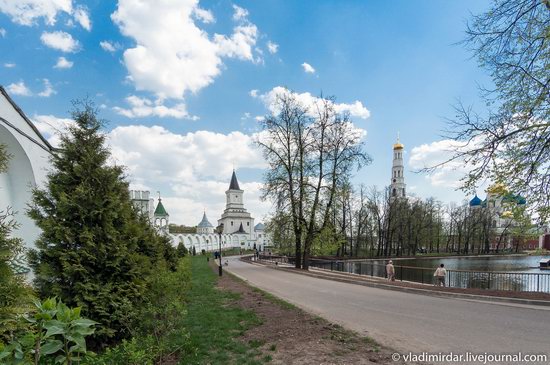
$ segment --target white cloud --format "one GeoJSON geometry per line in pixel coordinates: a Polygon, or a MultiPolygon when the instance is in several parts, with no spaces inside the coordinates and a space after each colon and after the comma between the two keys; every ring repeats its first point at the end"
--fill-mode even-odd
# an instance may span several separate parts
{"type": "Polygon", "coordinates": [[[16,64],[14,63],[4,63],[4,67],[8,68],[12,68],[16,67],[16,64]]]}
{"type": "Polygon", "coordinates": [[[56,92],[48,79],[43,79],[44,86],[44,90],[38,93],[37,95],[41,97],[49,97],[54,94],[56,94],[56,92]]]}
{"type": "MultiPolygon", "coordinates": [[[[254,93],[251,92],[250,95],[261,100],[271,113],[277,114],[277,106],[276,102],[279,95],[291,94],[303,105],[311,110],[312,110],[321,99],[312,95],[308,92],[300,93],[294,93],[283,87],[278,86],[264,94],[259,94],[256,89],[254,93]]],[[[338,113],[348,112],[350,116],[365,119],[370,118],[370,112],[359,100],[352,103],[334,103],[334,108],[338,113]]]]}
{"type": "Polygon", "coordinates": [[[51,145],[55,147],[59,147],[60,140],[59,135],[66,132],[68,126],[74,122],[72,119],[64,118],[59,118],[52,115],[35,115],[31,118],[33,122],[37,128],[48,141],[51,145]]]}
{"type": "Polygon", "coordinates": [[[73,15],[74,15],[75,20],[86,30],[90,32],[92,27],[88,12],[85,8],[80,7],[75,10],[73,15]]]}
{"type": "Polygon", "coordinates": [[[306,73],[315,73],[316,71],[311,65],[305,62],[301,65],[306,73]]]}
{"type": "Polygon", "coordinates": [[[260,122],[264,120],[265,118],[264,116],[258,115],[260,116],[256,116],[254,119],[258,122],[260,122]]]}
{"type": "Polygon", "coordinates": [[[55,66],[54,67],[54,68],[63,69],[67,69],[72,68],[73,64],[73,62],[68,60],[64,57],[59,57],[55,66]]]}
{"type": "Polygon", "coordinates": [[[244,20],[248,17],[249,13],[248,10],[245,9],[236,5],[233,5],[234,12],[233,16],[233,20],[238,21],[244,20]]]}
{"type": "Polygon", "coordinates": [[[19,81],[18,83],[12,83],[7,86],[6,90],[7,90],[9,94],[24,96],[28,96],[32,95],[32,93],[28,87],[27,87],[23,81],[19,81]]]}
{"type": "Polygon", "coordinates": [[[215,22],[215,19],[211,11],[195,7],[193,11],[193,13],[197,19],[201,21],[206,24],[213,23],[215,22]]]}
{"type": "MultiPolygon", "coordinates": [[[[227,190],[233,166],[257,169],[266,168],[260,151],[252,145],[253,136],[237,132],[224,134],[207,131],[200,131],[183,134],[173,133],[160,126],[148,126],[133,125],[117,127],[109,133],[108,138],[116,162],[127,166],[132,187],[148,187],[153,191],[161,190],[163,202],[170,215],[171,221],[180,224],[195,225],[200,221],[203,209],[206,209],[209,218],[213,224],[221,216],[225,203],[225,190],[227,190]],[[178,156],[177,160],[169,156],[178,156]]],[[[260,191],[261,183],[240,181],[240,185],[245,191],[245,206],[259,221],[269,208],[269,204],[260,201],[260,191]]]]}
{"type": "Polygon", "coordinates": [[[258,92],[260,92],[256,89],[254,89],[250,91],[249,94],[251,96],[255,98],[258,96],[258,92]]]}
{"type": "Polygon", "coordinates": [[[2,38],[6,36],[7,31],[3,28],[0,28],[0,37],[2,37],[2,38]]]}
{"type": "Polygon", "coordinates": [[[11,18],[13,22],[23,25],[29,26],[34,24],[37,19],[44,18],[45,23],[49,25],[55,25],[57,14],[62,13],[72,14],[72,0],[0,0],[0,12],[3,12],[11,18]]]}
{"type": "MultiPolygon", "coordinates": [[[[463,147],[465,143],[447,139],[414,147],[411,151],[411,155],[409,159],[409,163],[410,167],[416,170],[433,167],[451,159],[455,152],[463,147]]],[[[456,189],[460,186],[461,180],[472,168],[463,161],[459,160],[455,160],[447,163],[426,176],[432,186],[439,187],[451,187],[456,189]]]]}
{"type": "Polygon", "coordinates": [[[153,101],[149,99],[132,95],[126,98],[127,103],[131,106],[128,108],[114,107],[113,110],[119,114],[131,118],[140,118],[153,116],[160,117],[171,117],[179,119],[187,119],[196,120],[199,118],[188,114],[185,104],[181,103],[176,104],[172,107],[168,107],[164,105],[162,100],[153,101]]]}
{"type": "Polygon", "coordinates": [[[136,45],[124,51],[124,63],[129,73],[129,80],[134,83],[137,90],[151,91],[161,98],[183,98],[186,92],[196,92],[212,83],[221,72],[223,56],[256,62],[253,51],[258,35],[257,27],[241,17],[232,34],[228,36],[219,34],[210,35],[195,24],[197,16],[204,22],[211,19],[198,6],[198,0],[183,0],[163,1],[143,0],[138,7],[133,0],[119,0],[117,9],[110,17],[118,26],[122,34],[134,40],[136,45]]]}
{"type": "Polygon", "coordinates": [[[100,44],[101,48],[106,51],[110,52],[114,52],[118,49],[117,45],[112,43],[108,41],[101,41],[100,44]]]}
{"type": "Polygon", "coordinates": [[[279,45],[271,41],[268,41],[267,46],[268,47],[268,51],[272,54],[274,54],[278,52],[279,45]]]}
{"type": "Polygon", "coordinates": [[[51,48],[59,50],[67,53],[72,52],[76,52],[79,48],[79,42],[73,38],[70,34],[62,31],[55,31],[53,32],[43,32],[41,36],[41,41],[47,46],[51,48]]]}

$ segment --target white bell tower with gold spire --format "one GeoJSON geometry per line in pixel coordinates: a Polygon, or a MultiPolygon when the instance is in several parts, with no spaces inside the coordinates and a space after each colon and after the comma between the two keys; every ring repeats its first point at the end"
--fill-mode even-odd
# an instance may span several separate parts
{"type": "Polygon", "coordinates": [[[403,159],[404,145],[400,141],[399,134],[398,132],[397,141],[393,146],[393,154],[392,175],[390,189],[390,194],[392,198],[404,198],[406,195],[406,186],[404,176],[404,164],[403,159]]]}

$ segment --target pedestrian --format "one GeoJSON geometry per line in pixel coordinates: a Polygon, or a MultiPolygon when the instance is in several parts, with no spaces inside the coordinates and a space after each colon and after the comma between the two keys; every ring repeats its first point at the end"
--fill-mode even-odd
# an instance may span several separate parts
{"type": "Polygon", "coordinates": [[[445,287],[445,284],[446,270],[443,263],[441,263],[439,267],[436,270],[434,274],[435,279],[436,277],[436,281],[435,285],[437,286],[441,286],[445,287]]]}
{"type": "Polygon", "coordinates": [[[387,265],[386,264],[386,269],[387,279],[391,281],[395,281],[395,270],[392,259],[391,261],[390,259],[387,265]]]}

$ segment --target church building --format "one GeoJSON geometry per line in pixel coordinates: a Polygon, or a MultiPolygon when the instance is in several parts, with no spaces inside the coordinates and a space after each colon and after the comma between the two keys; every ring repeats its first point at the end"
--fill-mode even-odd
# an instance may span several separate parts
{"type": "Polygon", "coordinates": [[[406,198],[406,186],[404,176],[404,158],[403,160],[404,145],[400,142],[398,134],[397,141],[393,146],[393,152],[392,175],[390,189],[391,199],[399,198],[406,198]]]}
{"type": "Polygon", "coordinates": [[[6,212],[8,206],[14,214],[13,218],[20,226],[13,232],[13,236],[21,238],[26,248],[34,248],[34,243],[41,232],[34,222],[26,213],[27,205],[31,200],[33,188],[45,184],[50,163],[49,159],[53,148],[43,136],[32,122],[15,103],[0,85],[0,143],[6,147],[7,152],[11,157],[8,163],[8,168],[6,172],[0,173],[0,212],[6,212]]]}

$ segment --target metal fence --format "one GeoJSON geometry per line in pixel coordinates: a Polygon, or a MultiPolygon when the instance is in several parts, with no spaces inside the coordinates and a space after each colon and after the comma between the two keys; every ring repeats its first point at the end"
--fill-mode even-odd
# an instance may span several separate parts
{"type": "MultiPolygon", "coordinates": [[[[446,283],[447,287],[482,289],[510,291],[525,291],[550,293],[550,274],[542,273],[500,272],[496,271],[490,272],[459,270],[447,269],[446,283]]],[[[346,261],[310,259],[310,267],[318,268],[333,271],[343,272],[382,278],[386,278],[386,268],[385,264],[373,261],[346,261]]],[[[424,284],[434,284],[434,268],[427,268],[395,265],[395,280],[414,282],[424,284]]],[[[280,263],[291,264],[295,263],[293,257],[270,255],[260,255],[260,259],[280,263]]]]}

